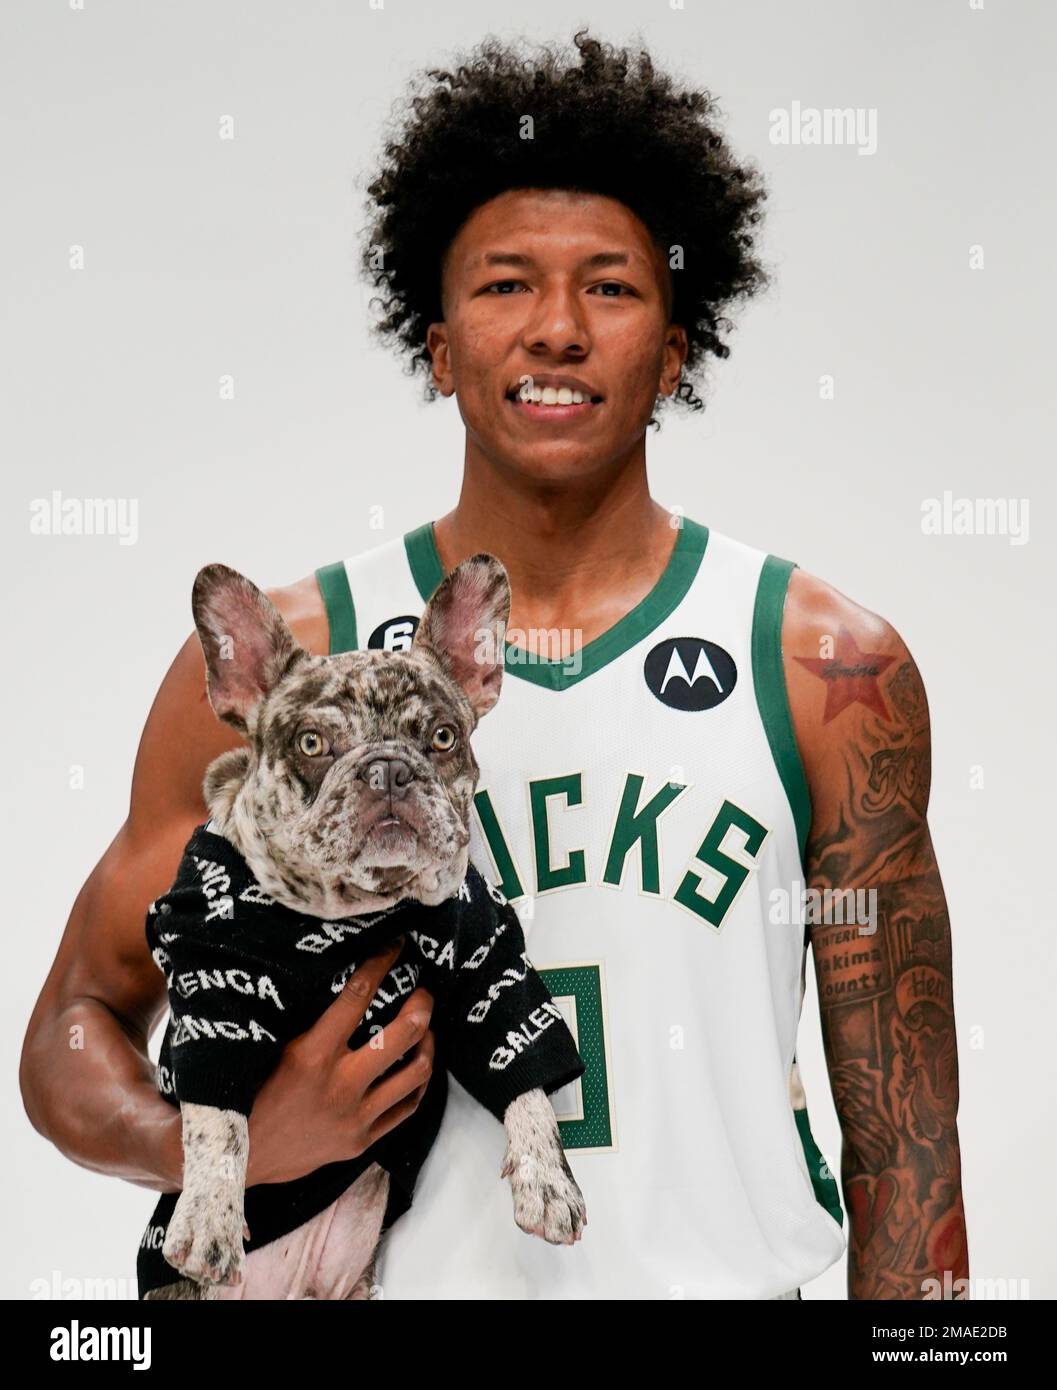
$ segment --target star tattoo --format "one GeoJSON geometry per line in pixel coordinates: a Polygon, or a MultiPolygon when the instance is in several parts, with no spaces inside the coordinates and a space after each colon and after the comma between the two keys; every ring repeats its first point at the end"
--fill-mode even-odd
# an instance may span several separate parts
{"type": "Polygon", "coordinates": [[[852,634],[842,625],[838,634],[835,656],[830,659],[795,657],[797,661],[813,674],[827,682],[827,696],[822,723],[828,723],[850,705],[858,701],[885,720],[890,718],[878,684],[878,678],[896,658],[876,653],[863,653],[858,647],[852,634]]]}

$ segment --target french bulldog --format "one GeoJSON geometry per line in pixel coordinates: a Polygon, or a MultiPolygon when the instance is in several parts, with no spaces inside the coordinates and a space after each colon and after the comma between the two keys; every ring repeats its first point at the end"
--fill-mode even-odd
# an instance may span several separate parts
{"type": "MultiPolygon", "coordinates": [[[[511,587],[504,567],[493,555],[476,554],[446,576],[427,604],[408,652],[364,650],[321,657],[303,650],[270,600],[248,579],[223,564],[209,564],[196,576],[192,597],[193,618],[205,657],[208,699],[216,715],[242,733],[246,746],[226,752],[208,767],[203,786],[212,826],[235,846],[266,893],[287,908],[331,922],[376,913],[408,898],[432,907],[456,894],[468,870],[470,809],[479,774],[469,735],[499,697],[511,587]],[[437,756],[437,710],[442,711],[442,756],[437,756]]],[[[248,1120],[237,1111],[182,1103],[183,1186],[161,1248],[166,1261],[196,1288],[147,1296],[209,1297],[211,1286],[238,1284],[244,1267],[244,1191],[249,1148],[248,1120]]],[[[506,1151],[499,1176],[510,1178],[516,1225],[555,1244],[579,1240],[587,1216],[583,1196],[566,1160],[553,1107],[541,1088],[513,1100],[505,1110],[506,1151]]],[[[364,1229],[379,1230],[384,1189],[363,1182],[364,1229]]],[[[364,1259],[363,1275],[370,1279],[374,1249],[364,1259]]]]}

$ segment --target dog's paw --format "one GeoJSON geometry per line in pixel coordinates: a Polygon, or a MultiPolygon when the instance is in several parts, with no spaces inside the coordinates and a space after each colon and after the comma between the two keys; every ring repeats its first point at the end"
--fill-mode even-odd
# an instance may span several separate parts
{"type": "Polygon", "coordinates": [[[179,1198],[169,1223],[163,1246],[163,1254],[168,1263],[187,1277],[201,1283],[232,1285],[241,1283],[245,1259],[243,1240],[244,1232],[248,1235],[239,1194],[229,1191],[205,1194],[184,1191],[179,1198]]]}
{"type": "Polygon", "coordinates": [[[508,1145],[501,1171],[501,1177],[510,1177],[514,1206],[515,1223],[526,1233],[536,1235],[553,1244],[571,1244],[580,1239],[587,1217],[583,1196],[560,1147],[553,1156],[538,1158],[528,1154],[515,1154],[508,1145]]]}

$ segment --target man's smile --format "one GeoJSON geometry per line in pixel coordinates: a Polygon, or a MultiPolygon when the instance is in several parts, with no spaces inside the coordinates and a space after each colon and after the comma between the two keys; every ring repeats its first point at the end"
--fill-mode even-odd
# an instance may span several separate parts
{"type": "Polygon", "coordinates": [[[586,417],[603,401],[603,397],[592,385],[575,376],[547,373],[533,374],[525,373],[506,393],[506,400],[525,418],[538,422],[546,421],[563,422],[586,417]]]}

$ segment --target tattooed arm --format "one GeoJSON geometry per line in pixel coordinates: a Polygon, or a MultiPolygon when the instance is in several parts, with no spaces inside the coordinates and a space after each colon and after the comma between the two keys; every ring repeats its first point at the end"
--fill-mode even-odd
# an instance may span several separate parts
{"type": "Polygon", "coordinates": [[[856,890],[857,918],[850,926],[831,897],[832,912],[810,927],[827,1063],[842,1134],[842,1187],[850,1219],[849,1298],[914,1300],[963,1296],[968,1270],[957,1129],[958,1079],[949,918],[926,818],[930,784],[929,710],[917,668],[901,638],[889,625],[816,579],[794,570],[789,586],[783,628],[783,658],[794,726],[812,798],[813,819],[807,846],[808,886],[837,894],[856,890]]]}

